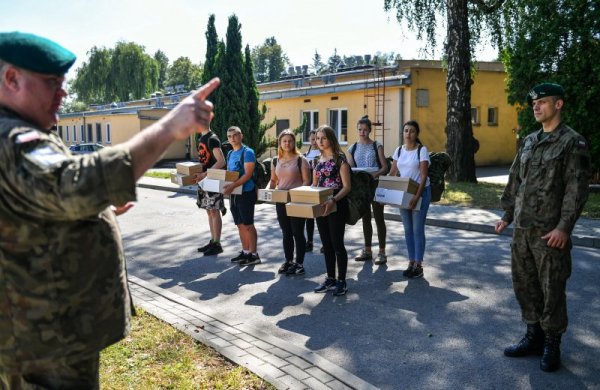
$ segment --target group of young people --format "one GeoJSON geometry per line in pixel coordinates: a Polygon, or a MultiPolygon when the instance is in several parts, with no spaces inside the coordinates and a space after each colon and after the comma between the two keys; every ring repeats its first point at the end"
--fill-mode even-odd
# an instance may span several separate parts
{"type": "MultiPolygon", "coordinates": [[[[347,196],[350,192],[352,168],[366,169],[376,180],[384,174],[409,177],[420,184],[407,209],[401,209],[409,261],[403,276],[411,278],[422,277],[425,246],[425,221],[431,198],[430,184],[428,177],[429,155],[427,148],[421,144],[419,138],[420,129],[417,122],[409,121],[403,125],[403,144],[394,151],[392,165],[389,169],[382,144],[370,138],[373,126],[367,115],[357,123],[359,140],[349,148],[348,156],[343,152],[335,132],[330,126],[321,126],[309,134],[311,146],[304,155],[298,150],[295,134],[290,130],[284,130],[279,134],[277,156],[271,160],[271,178],[266,188],[285,190],[308,185],[333,189],[333,194],[324,202],[324,215],[315,219],[322,244],[321,251],[324,255],[327,275],[323,283],[316,288],[315,292],[333,291],[336,297],[347,293],[346,277],[348,265],[348,254],[344,243],[345,229],[349,208],[347,196]],[[416,207],[419,198],[422,204],[416,207]]],[[[257,250],[257,233],[254,224],[254,210],[257,199],[256,184],[252,179],[256,161],[256,157],[252,149],[243,144],[242,130],[232,125],[227,132],[227,138],[233,149],[227,156],[223,156],[219,139],[210,129],[203,132],[199,141],[199,161],[208,168],[221,168],[239,172],[239,179],[224,187],[224,194],[199,191],[198,205],[207,211],[211,236],[209,243],[197,250],[207,255],[213,255],[223,252],[220,240],[222,226],[221,215],[224,211],[224,195],[229,195],[231,214],[238,229],[242,250],[231,261],[242,266],[259,264],[261,260],[257,250]],[[238,186],[242,186],[242,194],[231,194],[238,186]]],[[[275,207],[282,236],[285,260],[277,272],[288,275],[305,275],[304,260],[307,251],[312,251],[315,220],[288,216],[284,203],[277,203],[275,207]]],[[[372,242],[373,230],[371,221],[373,216],[377,227],[379,251],[373,262],[378,265],[387,263],[386,246],[387,233],[382,204],[372,201],[370,210],[362,217],[364,247],[355,261],[373,261],[372,242]]],[[[196,175],[198,182],[205,177],[206,173],[196,175]]]]}

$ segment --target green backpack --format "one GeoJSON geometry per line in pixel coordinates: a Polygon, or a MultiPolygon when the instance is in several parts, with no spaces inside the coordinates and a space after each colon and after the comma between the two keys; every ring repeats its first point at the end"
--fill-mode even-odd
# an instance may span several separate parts
{"type": "MultiPolygon", "coordinates": [[[[439,202],[445,189],[445,174],[451,165],[452,161],[449,155],[445,152],[430,152],[429,154],[430,164],[428,168],[428,176],[430,180],[431,192],[432,195],[431,202],[439,202]]],[[[418,149],[418,156],[420,156],[422,145],[419,144],[418,149]]],[[[397,159],[399,158],[401,148],[399,148],[397,159]]]]}
{"type": "MultiPolygon", "coordinates": [[[[374,198],[377,185],[377,181],[373,178],[371,174],[363,171],[351,172],[351,190],[346,196],[349,210],[345,224],[354,225],[370,210],[371,204],[374,198]]],[[[341,154],[337,160],[336,164],[340,170],[343,153],[341,154]]],[[[314,164],[316,167],[319,157],[314,158],[314,164]]]]}

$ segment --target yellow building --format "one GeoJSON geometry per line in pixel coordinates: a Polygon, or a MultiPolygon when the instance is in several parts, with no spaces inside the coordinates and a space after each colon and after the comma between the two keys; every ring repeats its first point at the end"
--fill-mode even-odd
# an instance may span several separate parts
{"type": "MultiPolygon", "coordinates": [[[[418,121],[421,129],[420,140],[432,151],[445,151],[446,95],[446,73],[440,61],[400,60],[393,66],[382,67],[364,66],[342,70],[337,73],[319,76],[299,74],[278,81],[259,84],[260,100],[268,106],[264,123],[277,119],[277,125],[266,133],[272,139],[283,129],[299,127],[304,116],[307,124],[303,136],[305,142],[310,130],[327,123],[336,130],[343,147],[347,147],[357,140],[356,122],[366,113],[374,124],[373,137],[383,143],[386,155],[390,156],[402,140],[402,124],[410,119],[418,121]]],[[[515,156],[517,119],[516,109],[508,104],[505,89],[506,72],[500,62],[482,62],[475,65],[476,71],[472,88],[472,118],[474,135],[481,147],[475,156],[477,166],[509,164],[515,156]]],[[[63,114],[58,124],[58,132],[67,144],[95,142],[105,145],[114,145],[125,141],[161,117],[183,98],[185,93],[121,103],[94,106],[87,112],[63,114]]],[[[192,139],[174,143],[162,158],[171,159],[197,158],[196,150],[192,139]]]]}
{"type": "MultiPolygon", "coordinates": [[[[420,140],[432,151],[445,150],[446,96],[446,72],[439,61],[409,61],[399,60],[395,66],[380,68],[366,66],[345,70],[334,74],[319,76],[297,75],[286,79],[259,85],[260,98],[267,106],[266,123],[277,118],[277,128],[269,130],[268,137],[275,137],[281,129],[298,127],[305,116],[307,125],[303,137],[306,142],[309,130],[328,123],[336,130],[342,146],[349,146],[357,140],[356,122],[366,113],[374,124],[374,137],[384,144],[385,154],[389,156],[402,141],[401,130],[403,122],[414,120],[419,122],[421,130],[420,140]]],[[[480,148],[475,157],[477,165],[509,164],[515,155],[517,118],[516,110],[508,104],[505,89],[505,72],[501,63],[497,62],[477,63],[472,90],[472,112],[474,137],[480,141],[480,148]]]]}

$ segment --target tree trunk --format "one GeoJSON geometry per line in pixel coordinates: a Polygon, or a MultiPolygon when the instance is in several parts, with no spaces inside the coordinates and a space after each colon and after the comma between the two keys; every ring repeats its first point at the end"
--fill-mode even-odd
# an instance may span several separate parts
{"type": "Polygon", "coordinates": [[[445,131],[447,136],[446,149],[453,162],[447,174],[447,180],[454,181],[476,182],[474,155],[474,143],[471,119],[471,87],[472,83],[471,74],[470,34],[468,22],[468,0],[447,0],[447,31],[446,54],[448,60],[447,93],[447,122],[445,131]]]}

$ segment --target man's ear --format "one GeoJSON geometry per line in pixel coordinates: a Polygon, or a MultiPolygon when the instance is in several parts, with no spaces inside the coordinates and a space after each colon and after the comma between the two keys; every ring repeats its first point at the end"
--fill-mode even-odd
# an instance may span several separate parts
{"type": "Polygon", "coordinates": [[[555,102],[555,108],[561,110],[564,104],[564,100],[561,98],[557,98],[555,102]]]}
{"type": "Polygon", "coordinates": [[[1,82],[5,87],[14,92],[18,92],[20,85],[20,74],[18,70],[12,66],[8,66],[3,73],[1,82]]]}

